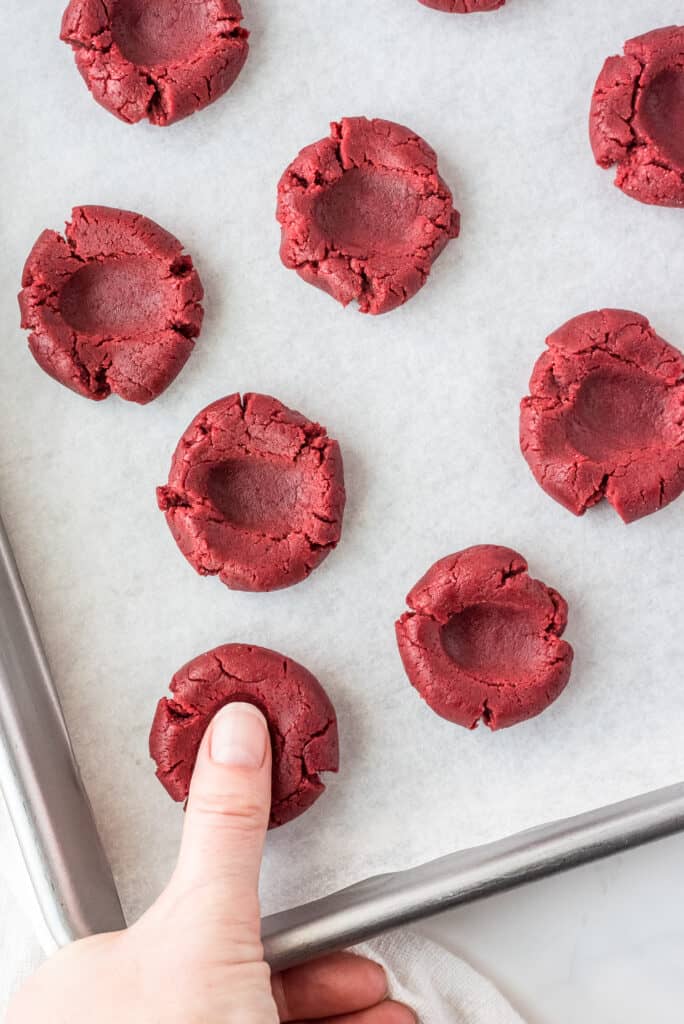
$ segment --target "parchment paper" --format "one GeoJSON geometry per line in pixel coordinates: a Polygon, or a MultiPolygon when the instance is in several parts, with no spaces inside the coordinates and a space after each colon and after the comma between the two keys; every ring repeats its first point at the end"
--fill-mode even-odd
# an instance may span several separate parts
{"type": "Polygon", "coordinates": [[[167,130],[121,124],[92,102],[58,33],[62,4],[53,0],[4,0],[2,34],[2,320],[4,332],[0,503],[48,651],[83,772],[129,916],[134,918],[162,887],[173,862],[183,814],[157,783],[146,751],[150,720],[173,672],[189,658],[221,642],[247,641],[275,648],[302,662],[323,681],[339,711],[344,766],[312,811],[269,837],[262,890],[266,912],[312,898],[373,873],[398,868],[681,779],[684,720],[682,604],[684,500],[627,529],[606,505],[577,520],[538,489],[517,448],[517,407],[546,334],[575,313],[605,305],[643,311],[665,338],[682,347],[683,212],[645,207],[623,196],[593,163],[585,128],[591,91],[602,60],[635,34],[682,19],[682,4],[671,0],[512,0],[497,14],[449,18],[410,0],[244,0],[253,53],[236,87],[215,106],[167,130]],[[307,583],[270,595],[232,593],[216,580],[198,578],[178,552],[154,500],[181,431],[203,405],[236,389],[268,392],[326,425],[343,446],[349,499],[343,542],[307,583]],[[23,260],[43,227],[60,228],[76,203],[98,203],[138,210],[175,232],[193,254],[206,287],[206,325],[190,363],[170,391],[148,408],[82,400],[43,375],[28,353],[15,302],[23,260]],[[424,290],[401,310],[375,320],[342,308],[280,266],[274,213],[276,181],[301,146],[326,135],[329,120],[360,113],[408,123],[436,148],[464,219],[461,239],[449,245],[424,290]],[[467,732],[439,719],[421,702],[404,677],[392,630],[408,589],[436,558],[479,541],[511,545],[529,557],[532,573],[559,589],[569,600],[576,665],[566,693],[543,717],[503,733],[467,732]]]}

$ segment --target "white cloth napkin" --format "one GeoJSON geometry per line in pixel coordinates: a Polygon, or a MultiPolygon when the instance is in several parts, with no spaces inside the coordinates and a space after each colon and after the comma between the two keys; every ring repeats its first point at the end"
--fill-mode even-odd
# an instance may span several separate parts
{"type": "MultiPolygon", "coordinates": [[[[411,1006],[419,1015],[419,1024],[523,1024],[521,1019],[492,984],[447,950],[415,932],[402,931],[377,939],[356,949],[385,966],[390,980],[392,997],[411,1006]]],[[[3,1017],[12,993],[38,966],[44,957],[36,929],[35,904],[27,881],[23,864],[5,808],[0,799],[0,1021],[3,1017]]]]}
{"type": "Polygon", "coordinates": [[[418,1014],[420,1024],[524,1024],[521,1018],[493,985],[452,953],[416,932],[403,930],[358,946],[355,950],[383,965],[388,973],[392,998],[409,1006],[418,1014]]]}

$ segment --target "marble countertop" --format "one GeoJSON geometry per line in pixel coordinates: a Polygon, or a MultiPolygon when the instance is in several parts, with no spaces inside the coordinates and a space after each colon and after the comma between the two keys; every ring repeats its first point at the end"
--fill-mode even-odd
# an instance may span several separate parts
{"type": "Polygon", "coordinates": [[[680,1024],[684,999],[684,836],[677,836],[452,912],[426,923],[421,930],[462,956],[497,984],[529,1024],[680,1024]]]}

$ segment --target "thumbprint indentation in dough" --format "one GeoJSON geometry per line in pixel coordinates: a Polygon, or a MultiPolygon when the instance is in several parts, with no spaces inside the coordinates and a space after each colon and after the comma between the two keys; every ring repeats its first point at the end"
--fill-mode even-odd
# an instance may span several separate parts
{"type": "Polygon", "coordinates": [[[504,680],[511,682],[519,682],[527,680],[533,667],[538,663],[543,654],[544,644],[533,631],[529,614],[524,610],[497,604],[487,603],[470,606],[453,615],[441,629],[441,642],[446,654],[462,668],[483,680],[500,684],[504,680]]]}
{"type": "Polygon", "coordinates": [[[323,193],[316,204],[315,215],[325,236],[331,239],[335,249],[346,251],[357,250],[361,255],[376,252],[391,254],[406,250],[418,212],[419,200],[404,175],[376,169],[354,168],[345,173],[333,187],[323,193]]]}
{"type": "Polygon", "coordinates": [[[663,416],[666,400],[666,389],[640,375],[604,368],[588,375],[578,389],[574,404],[567,417],[567,437],[578,451],[590,458],[595,459],[622,452],[661,446],[663,438],[663,416]]]}
{"type": "Polygon", "coordinates": [[[190,58],[200,51],[205,44],[212,22],[208,8],[208,0],[115,0],[112,12],[112,35],[123,55],[134,64],[140,67],[152,67],[190,58]]]}
{"type": "Polygon", "coordinates": [[[641,102],[641,123],[646,132],[662,152],[677,165],[684,166],[684,67],[663,69],[644,90],[641,102]]]}
{"type": "Polygon", "coordinates": [[[297,513],[298,501],[303,481],[298,467],[258,459],[238,458],[215,465],[207,471],[205,485],[208,498],[226,520],[240,527],[262,532],[286,534],[292,530],[294,521],[300,518],[297,513]]]}
{"type": "Polygon", "coordinates": [[[172,299],[172,289],[160,274],[159,267],[147,258],[130,256],[106,258],[86,265],[68,280],[60,295],[60,311],[65,321],[77,331],[88,333],[123,334],[152,329],[157,325],[161,328],[168,327],[166,312],[172,299]]]}

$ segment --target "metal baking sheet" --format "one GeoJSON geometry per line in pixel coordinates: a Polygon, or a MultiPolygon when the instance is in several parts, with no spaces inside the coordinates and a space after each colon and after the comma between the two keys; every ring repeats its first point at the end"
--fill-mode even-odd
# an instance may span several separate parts
{"type": "Polygon", "coordinates": [[[684,567],[681,502],[627,529],[604,507],[577,521],[544,495],[531,478],[517,448],[517,405],[546,334],[574,313],[608,304],[646,313],[662,336],[683,346],[678,288],[684,268],[680,211],[646,208],[622,196],[593,164],[586,136],[588,100],[601,61],[628,37],[681,18],[680,3],[598,0],[585,17],[563,0],[512,0],[497,14],[449,19],[408,0],[352,0],[342,8],[305,1],[245,3],[253,54],[237,85],[219,104],[168,130],[120,125],[89,99],[67,48],[58,43],[59,4],[9,0],[0,50],[12,99],[4,111],[2,303],[6,331],[0,491],[6,524],[35,611],[95,818],[127,917],[134,918],[161,888],[172,866],[182,819],[154,779],[145,748],[154,706],[178,665],[218,643],[240,639],[275,647],[305,664],[323,681],[339,711],[344,769],[309,814],[269,837],[262,888],[266,914],[309,902],[369,876],[411,870],[426,862],[679,782],[684,699],[677,669],[684,653],[679,594],[684,567]],[[343,543],[306,584],[272,595],[236,594],[194,575],[177,551],[154,502],[154,485],[163,482],[177,437],[202,405],[233,390],[263,390],[327,424],[344,448],[349,499],[343,543]],[[137,209],[176,233],[193,254],[206,286],[206,325],[194,356],[172,390],[148,408],[84,402],[44,377],[27,353],[15,306],[21,264],[40,229],[60,226],[73,204],[87,202],[137,209]],[[426,288],[405,308],[377,320],[341,309],[281,267],[273,212],[278,175],[300,147],[325,134],[328,120],[362,112],[407,123],[435,145],[463,216],[463,235],[442,255],[426,288]],[[540,718],[503,734],[467,733],[436,718],[408,687],[396,653],[392,625],[409,587],[436,557],[483,540],[507,544],[528,555],[533,573],[563,592],[571,606],[569,637],[577,652],[572,681],[563,697],[540,718]]]}

